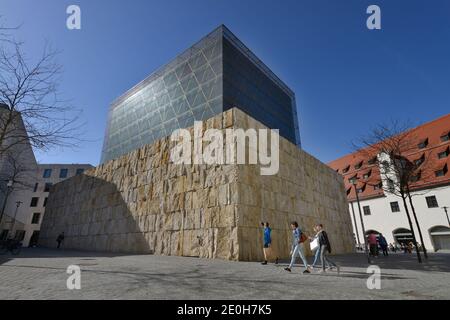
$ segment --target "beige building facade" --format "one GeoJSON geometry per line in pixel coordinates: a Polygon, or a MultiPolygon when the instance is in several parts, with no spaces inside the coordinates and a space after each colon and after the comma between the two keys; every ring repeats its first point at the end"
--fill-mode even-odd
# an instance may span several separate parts
{"type": "MultiPolygon", "coordinates": [[[[260,174],[260,165],[226,164],[221,165],[177,164],[172,163],[170,153],[175,144],[170,137],[165,137],[118,158],[56,184],[49,195],[45,214],[42,222],[39,243],[45,246],[53,246],[59,233],[66,232],[64,246],[68,248],[117,252],[148,253],[250,261],[262,259],[262,231],[259,221],[269,221],[273,230],[273,245],[281,258],[289,255],[291,240],[290,221],[297,221],[306,234],[312,234],[312,228],[317,223],[322,223],[329,234],[334,253],[348,253],[354,251],[351,222],[342,178],[333,170],[281,136],[279,144],[279,170],[277,174],[264,176],[260,174]]],[[[267,127],[238,109],[233,108],[203,122],[203,134],[206,129],[247,128],[263,129],[267,127]]]]}

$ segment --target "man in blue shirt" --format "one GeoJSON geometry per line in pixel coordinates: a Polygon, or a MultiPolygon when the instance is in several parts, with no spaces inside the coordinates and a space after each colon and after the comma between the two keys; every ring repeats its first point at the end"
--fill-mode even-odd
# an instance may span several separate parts
{"type": "MultiPolygon", "coordinates": [[[[271,245],[272,244],[271,237],[271,229],[269,226],[269,222],[261,222],[261,224],[264,228],[263,235],[263,241],[264,245],[263,249],[264,255],[264,260],[262,263],[263,265],[267,265],[268,261],[268,256],[274,257],[274,251],[271,245]]],[[[275,264],[278,264],[278,257],[276,257],[275,262],[275,264]]]]}

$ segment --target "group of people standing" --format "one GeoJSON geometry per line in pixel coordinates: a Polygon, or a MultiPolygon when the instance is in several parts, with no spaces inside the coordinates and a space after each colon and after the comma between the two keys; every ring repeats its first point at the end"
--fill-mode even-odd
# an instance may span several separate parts
{"type": "MultiPolygon", "coordinates": [[[[333,262],[326,254],[331,253],[331,245],[327,234],[324,229],[322,224],[318,224],[314,226],[315,235],[312,237],[305,234],[301,229],[296,221],[293,221],[290,226],[292,231],[292,244],[290,253],[291,259],[289,266],[285,268],[286,271],[291,272],[296,260],[297,256],[299,256],[305,268],[303,273],[307,274],[312,272],[319,258],[322,264],[320,272],[326,272],[327,269],[331,270],[336,267],[338,274],[340,271],[340,267],[333,262]],[[312,265],[309,265],[305,256],[305,249],[304,245],[308,239],[311,245],[311,249],[314,253],[314,259],[312,265]]],[[[278,257],[274,251],[272,246],[271,229],[268,222],[261,222],[261,224],[264,228],[263,234],[264,244],[264,260],[261,264],[266,265],[268,262],[268,257],[274,258],[275,264],[278,264],[278,257]]]]}
{"type": "MultiPolygon", "coordinates": [[[[384,236],[380,233],[376,233],[372,232],[367,237],[369,248],[369,254],[375,258],[379,256],[379,251],[382,251],[383,256],[388,256],[390,251],[395,253],[398,251],[402,251],[405,253],[411,253],[415,249],[413,242],[401,242],[401,246],[395,242],[395,244],[391,243],[389,244],[384,236]]],[[[420,244],[417,244],[419,249],[421,248],[420,244]]]]}
{"type": "Polygon", "coordinates": [[[378,234],[372,233],[370,233],[367,238],[369,246],[369,252],[371,256],[376,257],[378,256],[379,252],[379,248],[381,248],[383,255],[384,256],[388,256],[388,244],[385,238],[381,233],[377,235],[378,234]]]}

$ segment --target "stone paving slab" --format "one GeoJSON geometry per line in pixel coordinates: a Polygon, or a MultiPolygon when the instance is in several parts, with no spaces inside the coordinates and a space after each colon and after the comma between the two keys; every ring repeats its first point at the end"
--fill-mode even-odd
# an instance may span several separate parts
{"type": "Polygon", "coordinates": [[[107,253],[72,251],[36,248],[25,248],[19,256],[5,255],[0,256],[0,299],[450,299],[450,254],[430,254],[429,261],[419,266],[414,255],[396,254],[376,259],[374,263],[382,268],[381,290],[367,290],[366,281],[369,276],[366,272],[367,262],[363,254],[340,255],[331,257],[343,267],[340,276],[335,272],[324,274],[315,273],[307,275],[302,274],[299,266],[294,267],[292,273],[284,272],[285,262],[275,265],[271,264],[264,266],[256,262],[238,262],[181,257],[146,255],[118,255],[107,253]],[[79,265],[81,269],[81,290],[67,290],[66,281],[69,276],[66,272],[67,267],[72,264],[79,265]]]}

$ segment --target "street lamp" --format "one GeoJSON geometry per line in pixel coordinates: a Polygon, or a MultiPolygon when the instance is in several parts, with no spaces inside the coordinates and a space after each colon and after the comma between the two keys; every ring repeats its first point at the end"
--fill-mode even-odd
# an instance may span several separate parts
{"type": "Polygon", "coordinates": [[[371,262],[368,250],[368,246],[366,237],[365,232],[365,228],[362,214],[359,197],[357,187],[357,182],[358,178],[353,178],[351,182],[353,184],[355,191],[358,207],[360,218],[364,241],[364,250],[368,260],[368,263],[371,264],[371,262]]]}
{"type": "Polygon", "coordinates": [[[450,227],[450,220],[448,214],[447,209],[449,209],[449,207],[445,206],[441,208],[444,209],[447,219],[449,225],[450,227]]]}
{"type": "Polygon", "coordinates": [[[19,201],[16,201],[16,209],[15,211],[13,223],[11,229],[11,235],[13,235],[15,223],[16,222],[16,218],[18,210],[18,209],[23,202],[19,201]]]}
{"type": "Polygon", "coordinates": [[[11,192],[13,185],[14,181],[12,180],[4,180],[4,182],[7,182],[6,188],[7,186],[7,188],[4,201],[2,207],[2,208],[0,215],[0,225],[4,214],[4,213],[9,195],[11,192]]]}

